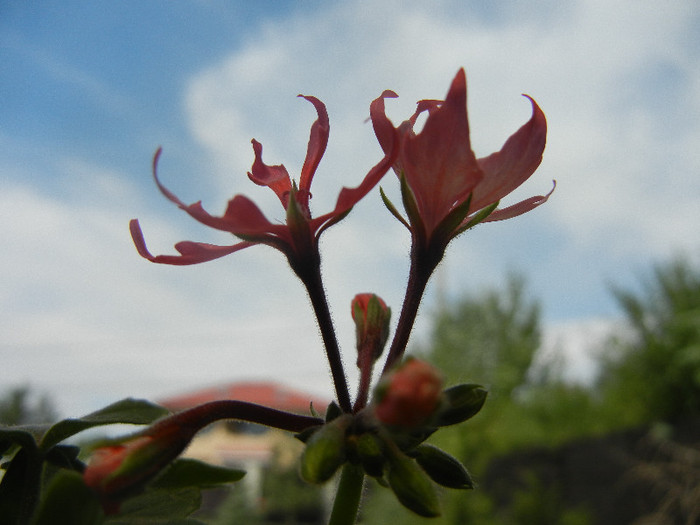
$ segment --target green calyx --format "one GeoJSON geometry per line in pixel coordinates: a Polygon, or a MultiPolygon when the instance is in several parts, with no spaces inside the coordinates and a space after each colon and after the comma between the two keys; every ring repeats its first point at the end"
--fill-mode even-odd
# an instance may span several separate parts
{"type": "Polygon", "coordinates": [[[301,459],[301,475],[304,480],[314,485],[328,481],[347,460],[346,445],[346,433],[352,421],[352,416],[348,414],[336,418],[317,430],[308,440],[301,459]]]}

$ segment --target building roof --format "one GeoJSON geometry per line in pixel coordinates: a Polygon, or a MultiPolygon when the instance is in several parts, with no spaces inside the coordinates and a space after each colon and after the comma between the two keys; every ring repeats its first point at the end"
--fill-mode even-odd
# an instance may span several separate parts
{"type": "Polygon", "coordinates": [[[324,413],[328,404],[329,400],[299,391],[272,381],[243,381],[204,389],[161,400],[160,404],[174,412],[184,410],[211,401],[226,399],[232,399],[254,403],[285,411],[308,415],[312,403],[316,411],[324,413]]]}

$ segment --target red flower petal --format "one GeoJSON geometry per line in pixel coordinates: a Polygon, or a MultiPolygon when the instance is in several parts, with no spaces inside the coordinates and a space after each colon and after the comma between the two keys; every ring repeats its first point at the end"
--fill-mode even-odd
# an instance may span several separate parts
{"type": "MultiPolygon", "coordinates": [[[[314,97],[310,96],[298,95],[312,103],[316,109],[319,118],[313,123],[311,128],[306,157],[301,171],[301,175],[299,185],[300,195],[308,195],[315,172],[322,157],[326,150],[329,134],[330,125],[326,107],[321,101],[314,97]]],[[[301,203],[306,204],[308,208],[308,203],[301,203]]]]}
{"type": "Polygon", "coordinates": [[[248,176],[252,182],[259,185],[268,187],[273,190],[280,200],[283,205],[286,209],[288,196],[291,189],[291,182],[290,177],[286,169],[283,165],[268,166],[262,160],[262,145],[253,138],[252,142],[255,155],[255,159],[248,176]]]}
{"type": "Polygon", "coordinates": [[[180,242],[175,245],[176,250],[182,255],[163,255],[153,256],[146,247],[145,241],[138,220],[135,219],[130,221],[129,226],[132,238],[139,254],[143,257],[152,262],[157,263],[175,265],[188,265],[201,263],[220,258],[255,244],[255,243],[244,241],[231,246],[220,246],[204,243],[199,243],[187,241],[180,242]]]}
{"type": "Polygon", "coordinates": [[[485,175],[483,181],[475,188],[472,200],[472,210],[479,210],[499,200],[513,191],[531,176],[540,164],[545,146],[546,140],[547,124],[544,114],[534,100],[528,96],[532,104],[533,113],[531,119],[509,138],[500,151],[478,160],[478,163],[485,175]]]}
{"type": "MultiPolygon", "coordinates": [[[[456,204],[464,201],[480,182],[483,176],[470,145],[469,129],[466,105],[466,77],[463,69],[459,70],[453,81],[445,100],[438,108],[431,111],[423,129],[417,136],[405,135],[401,159],[407,181],[414,194],[427,231],[431,232],[456,204]]],[[[426,105],[426,109],[431,109],[435,106],[426,105]]]]}

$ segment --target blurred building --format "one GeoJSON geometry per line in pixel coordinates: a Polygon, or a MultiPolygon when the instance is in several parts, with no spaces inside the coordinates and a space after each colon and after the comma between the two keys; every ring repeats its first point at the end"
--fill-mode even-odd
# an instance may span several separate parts
{"type": "MultiPolygon", "coordinates": [[[[211,464],[246,470],[246,475],[241,482],[247,491],[250,501],[260,501],[262,496],[262,484],[264,472],[272,467],[285,469],[293,467],[304,446],[288,432],[236,420],[226,420],[212,424],[198,434],[184,453],[183,457],[194,458],[211,464]]],[[[311,405],[318,413],[324,413],[329,401],[271,381],[243,381],[195,391],[161,400],[158,403],[175,413],[201,404],[217,400],[232,399],[254,403],[289,412],[309,415],[311,405]]]]}

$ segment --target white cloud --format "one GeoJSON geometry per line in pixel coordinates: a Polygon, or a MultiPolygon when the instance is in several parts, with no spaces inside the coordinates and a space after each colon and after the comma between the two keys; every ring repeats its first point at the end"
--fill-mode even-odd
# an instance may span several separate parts
{"type": "MultiPolygon", "coordinates": [[[[442,97],[458,67],[467,67],[473,145],[479,156],[495,151],[529,116],[529,105],[520,93],[533,95],[547,113],[550,130],[543,166],[512,199],[547,191],[553,177],[560,182],[551,202],[521,220],[487,226],[457,240],[450,248],[441,279],[451,296],[499,279],[509,266],[533,274],[550,304],[563,311],[585,294],[601,301],[591,287],[624,271],[629,262],[659,258],[680,247],[695,251],[700,232],[700,159],[696,145],[700,139],[699,52],[692,29],[698,19],[691,2],[678,2],[662,7],[622,1],[529,4],[525,12],[509,1],[509,11],[480,12],[459,2],[343,2],[265,25],[258,34],[223,60],[206,65],[186,86],[183,103],[192,134],[213,160],[216,195],[181,195],[185,201],[201,198],[217,213],[234,192],[251,195],[273,220],[283,218],[279,202],[269,189],[255,187],[245,175],[253,159],[250,138],[262,141],[267,163],[284,163],[294,177],[302,165],[314,109],[295,94],[316,95],[328,105],[331,122],[330,146],[314,181],[314,210],[330,210],[341,186],[355,186],[381,155],[366,118],[370,101],[389,87],[401,95],[386,105],[396,124],[412,112],[416,99],[442,97]],[[657,93],[673,94],[674,100],[658,100],[657,93]]],[[[75,396],[63,402],[68,410],[87,404],[85,393],[95,391],[95,408],[110,395],[166,395],[187,387],[269,373],[318,392],[329,392],[325,361],[304,291],[286,267],[283,255],[261,246],[215,262],[183,269],[151,265],[136,256],[125,229],[129,219],[138,215],[153,253],[172,253],[172,243],[185,239],[229,243],[227,236],[201,228],[166,201],[151,209],[153,198],[140,196],[126,175],[71,157],[52,165],[64,194],[58,197],[36,187],[28,173],[14,173],[0,196],[3,246],[11,246],[0,262],[4,371],[18,382],[33,380],[75,396]],[[100,384],[107,368],[109,387],[100,384]],[[38,360],[51,366],[27,367],[38,360]]],[[[407,271],[408,233],[384,210],[376,194],[359,204],[347,220],[324,234],[323,249],[329,296],[354,386],[352,327],[347,306],[354,292],[375,291],[385,298],[398,317],[407,271]]],[[[576,358],[585,354],[572,342],[579,329],[566,325],[576,358]]],[[[416,335],[426,329],[429,298],[416,335]]],[[[382,184],[396,196],[392,174],[382,184]]]]}

